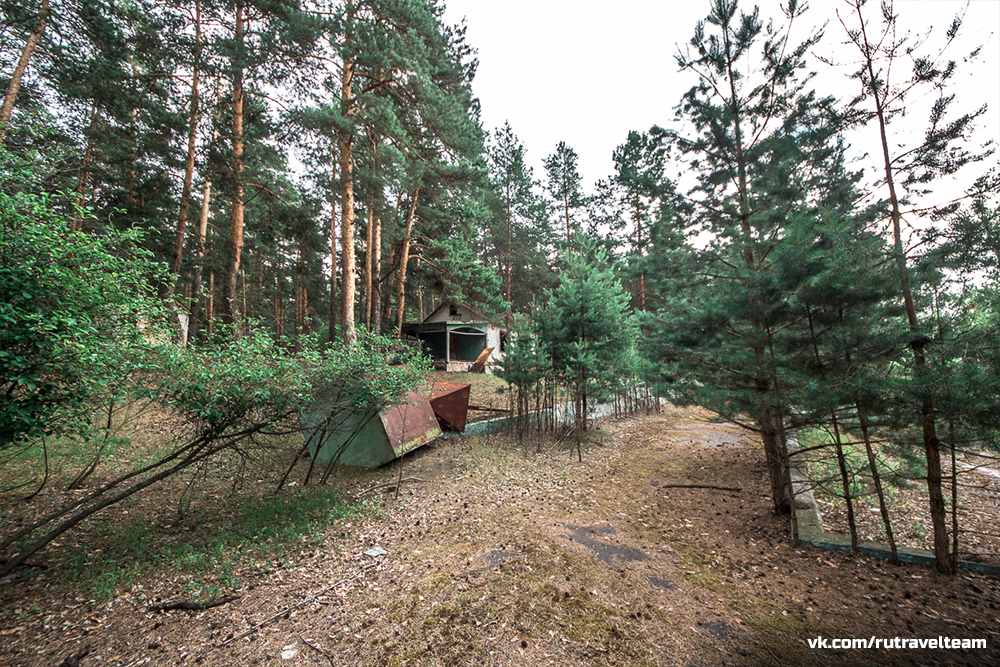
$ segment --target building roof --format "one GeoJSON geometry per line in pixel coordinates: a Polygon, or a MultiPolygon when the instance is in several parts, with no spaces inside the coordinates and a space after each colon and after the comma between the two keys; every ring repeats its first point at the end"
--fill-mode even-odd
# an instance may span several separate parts
{"type": "Polygon", "coordinates": [[[422,321],[423,324],[441,322],[440,314],[446,308],[450,309],[454,307],[459,310],[459,315],[455,316],[449,316],[447,321],[458,322],[486,322],[498,328],[505,328],[505,326],[489,318],[479,311],[464,304],[449,302],[444,302],[422,321]],[[462,319],[461,309],[469,312],[478,319],[462,319]],[[452,319],[455,317],[459,319],[452,319]]]}

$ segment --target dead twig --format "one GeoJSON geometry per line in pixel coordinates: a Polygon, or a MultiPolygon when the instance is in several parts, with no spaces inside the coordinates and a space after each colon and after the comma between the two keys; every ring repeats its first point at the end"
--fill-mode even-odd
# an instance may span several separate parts
{"type": "Polygon", "coordinates": [[[236,595],[230,595],[201,603],[197,603],[188,601],[173,601],[150,606],[148,611],[190,610],[193,611],[201,611],[220,606],[238,599],[242,596],[236,595]]]}
{"type": "Polygon", "coordinates": [[[269,623],[273,621],[286,616],[294,610],[300,608],[313,601],[320,596],[325,594],[342,584],[357,578],[362,572],[375,566],[378,563],[371,563],[362,567],[349,577],[338,581],[324,589],[305,599],[295,605],[288,607],[256,624],[247,630],[221,643],[219,647],[224,647],[258,630],[269,623]]]}
{"type": "MultiPolygon", "coordinates": [[[[48,565],[43,563],[31,561],[27,561],[20,564],[20,567],[27,568],[48,569],[48,565]]],[[[0,564],[5,564],[11,560],[10,558],[6,557],[0,557],[0,564]]]]}
{"type": "Polygon", "coordinates": [[[705,489],[738,492],[742,492],[742,487],[727,487],[714,485],[698,484],[664,484],[659,488],[688,488],[705,489]]]}
{"type": "Polygon", "coordinates": [[[305,644],[325,657],[333,667],[336,667],[337,664],[334,656],[327,651],[313,644],[308,640],[301,635],[299,635],[300,640],[305,644]]]}

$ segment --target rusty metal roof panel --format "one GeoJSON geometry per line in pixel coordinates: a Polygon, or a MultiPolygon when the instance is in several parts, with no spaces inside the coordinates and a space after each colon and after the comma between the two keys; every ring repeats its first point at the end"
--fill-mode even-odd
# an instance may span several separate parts
{"type": "Polygon", "coordinates": [[[403,401],[384,410],[380,416],[389,442],[397,458],[422,445],[442,433],[435,417],[434,412],[426,395],[408,391],[403,401]]]}
{"type": "Polygon", "coordinates": [[[435,382],[429,402],[442,429],[463,432],[466,425],[471,385],[439,380],[435,382]]]}

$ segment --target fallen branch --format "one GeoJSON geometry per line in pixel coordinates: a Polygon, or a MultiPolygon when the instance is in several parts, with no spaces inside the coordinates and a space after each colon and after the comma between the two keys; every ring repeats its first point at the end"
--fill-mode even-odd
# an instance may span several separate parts
{"type": "Polygon", "coordinates": [[[690,488],[705,489],[725,491],[742,492],[742,487],[727,487],[714,485],[698,484],[664,484],[659,488],[690,488]]]}
{"type": "Polygon", "coordinates": [[[311,648],[327,658],[327,659],[333,667],[336,667],[337,663],[333,655],[321,648],[311,643],[311,642],[301,635],[299,635],[300,640],[307,646],[311,648]]]}
{"type": "Polygon", "coordinates": [[[224,647],[258,630],[269,623],[273,621],[288,615],[292,611],[301,607],[313,601],[320,596],[325,594],[342,584],[352,580],[359,576],[362,572],[375,566],[378,563],[371,563],[362,567],[352,575],[333,584],[313,595],[292,606],[288,607],[256,624],[247,630],[221,643],[218,647],[224,647]]]}
{"type": "Polygon", "coordinates": [[[397,486],[403,482],[428,482],[425,480],[413,477],[407,477],[409,478],[402,479],[373,486],[357,494],[356,497],[362,496],[372,491],[382,488],[397,486]]]}
{"type": "Polygon", "coordinates": [[[78,652],[66,657],[57,667],[79,667],[81,660],[89,654],[90,650],[90,646],[88,645],[78,652]]]}
{"type": "MultiPolygon", "coordinates": [[[[47,569],[48,565],[38,562],[24,561],[26,562],[20,563],[21,568],[22,567],[28,568],[47,569]]],[[[0,564],[4,564],[8,563],[12,559],[7,557],[0,557],[0,564]]]]}
{"type": "Polygon", "coordinates": [[[190,610],[193,611],[202,611],[229,603],[242,597],[238,595],[229,595],[202,603],[198,603],[187,601],[173,601],[150,606],[148,611],[190,610]]]}

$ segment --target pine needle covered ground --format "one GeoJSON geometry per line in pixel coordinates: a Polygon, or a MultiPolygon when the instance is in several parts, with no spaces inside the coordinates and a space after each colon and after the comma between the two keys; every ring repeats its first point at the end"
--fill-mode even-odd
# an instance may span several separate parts
{"type": "MultiPolygon", "coordinates": [[[[903,566],[788,545],[786,520],[772,516],[760,446],[736,427],[711,423],[702,411],[667,408],[664,413],[596,424],[580,464],[569,451],[553,448],[543,455],[504,438],[458,438],[437,442],[384,469],[339,477],[325,505],[303,505],[293,511],[317,519],[273,554],[252,543],[219,542],[215,567],[206,559],[200,577],[173,556],[138,572],[102,597],[66,579],[67,565],[52,568],[26,583],[0,588],[0,664],[51,666],[78,655],[80,665],[576,665],[995,664],[1000,658],[1000,583],[968,572],[949,579],[927,567],[903,566]],[[867,637],[986,637],[986,651],[884,651],[809,649],[807,640],[817,637],[867,637]],[[206,601],[223,593],[240,596],[212,609],[155,611],[151,608],[173,600],[206,601]],[[374,556],[363,553],[377,547],[386,553],[374,556]]],[[[125,509],[155,527],[147,539],[164,542],[171,532],[207,535],[226,532],[207,511],[200,522],[178,519],[168,527],[157,522],[176,509],[160,501],[125,509]]],[[[228,508],[234,494],[220,488],[214,502],[228,508]]],[[[271,526],[291,530],[295,522],[279,513],[271,526]]],[[[261,530],[261,541],[278,539],[261,530]]]]}

